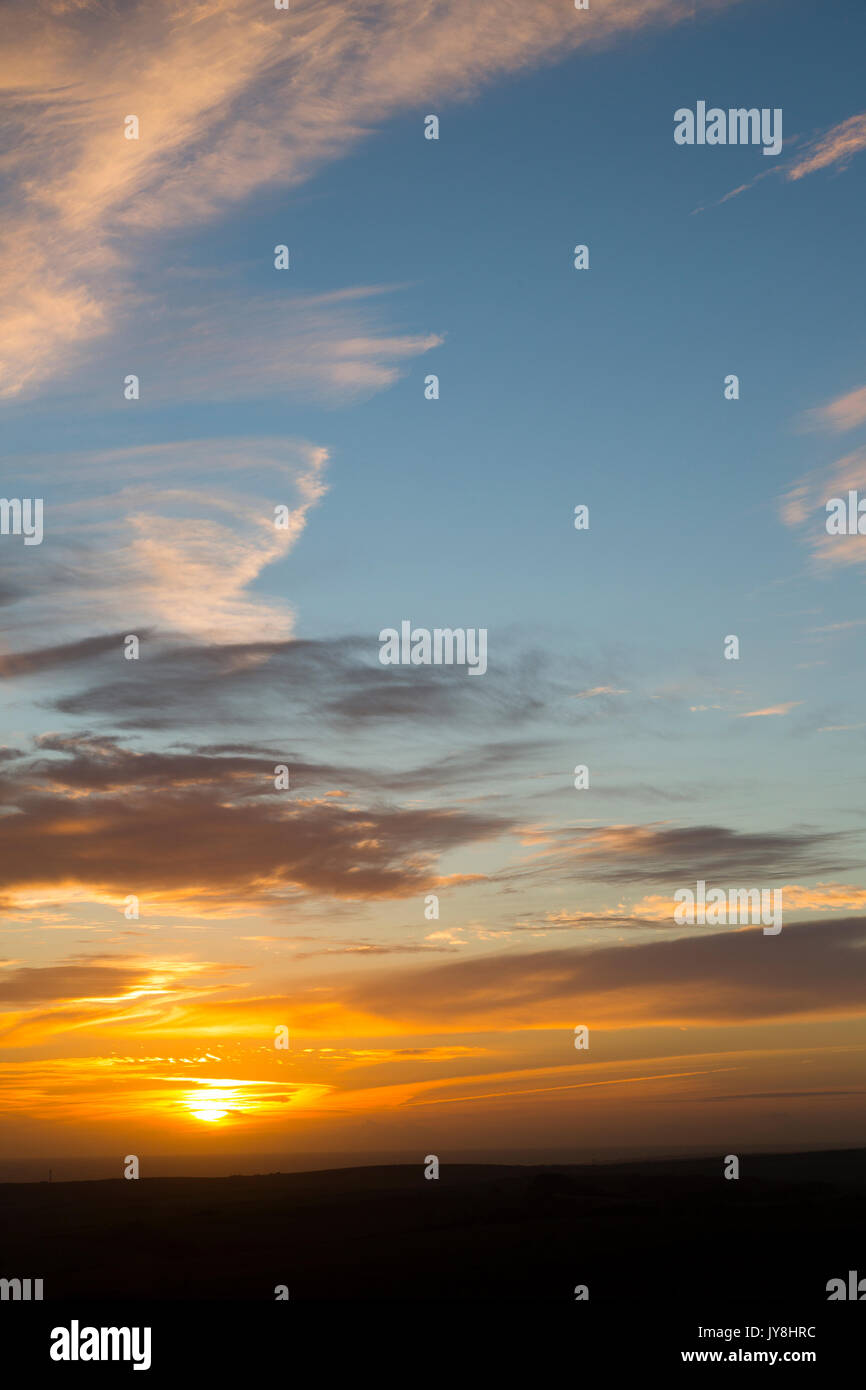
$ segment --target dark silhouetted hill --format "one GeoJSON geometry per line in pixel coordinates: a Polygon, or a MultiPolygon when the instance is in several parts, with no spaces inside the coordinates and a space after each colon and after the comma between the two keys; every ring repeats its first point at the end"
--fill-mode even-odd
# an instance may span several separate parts
{"type": "Polygon", "coordinates": [[[824,1301],[826,1281],[856,1267],[866,1277],[866,1151],[797,1154],[742,1156],[740,1180],[724,1180],[722,1157],[597,1166],[519,1166],[449,1165],[444,1155],[439,1180],[425,1180],[422,1164],[238,1177],[165,1178],[0,1185],[1,1277],[43,1277],[46,1298],[273,1299],[275,1285],[288,1285],[291,1300],[572,1299],[575,1285],[588,1284],[592,1301],[652,1302],[699,1295],[713,1301],[824,1301]]]}

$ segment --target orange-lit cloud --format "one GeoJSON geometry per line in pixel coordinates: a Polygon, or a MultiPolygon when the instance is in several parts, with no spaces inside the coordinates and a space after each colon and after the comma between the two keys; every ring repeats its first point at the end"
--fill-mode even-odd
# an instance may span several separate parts
{"type": "Polygon", "coordinates": [[[504,1026],[538,1027],[567,1026],[580,1000],[580,1012],[606,1027],[658,1026],[665,1022],[732,1021],[757,1018],[853,1016],[861,1012],[866,919],[862,918],[785,926],[778,939],[784,943],[777,953],[765,949],[771,940],[758,929],[704,930],[702,934],[624,946],[521,952],[436,965],[419,972],[396,971],[378,980],[363,981],[346,996],[350,1002],[391,1018],[412,1019],[414,1027],[445,1014],[465,1027],[504,1026]]]}
{"type": "Polygon", "coordinates": [[[790,712],[791,709],[802,703],[801,701],[790,701],[756,710],[741,713],[736,717],[743,718],[751,718],[773,716],[783,716],[790,712]]]}
{"type": "MultiPolygon", "coordinates": [[[[44,760],[14,786],[9,778],[1,785],[8,805],[14,798],[19,814],[0,816],[0,895],[14,905],[62,900],[68,891],[81,902],[81,890],[90,890],[92,902],[111,902],[120,911],[133,889],[143,908],[234,903],[242,910],[253,902],[278,904],[308,892],[352,900],[396,899],[480,881],[481,874],[442,873],[437,862],[445,852],[508,832],[509,822],[492,814],[460,809],[352,804],[347,798],[285,796],[274,792],[274,756],[129,754],[113,741],[53,739],[42,744],[73,755],[69,759],[44,760]]],[[[299,781],[316,773],[315,767],[301,765],[299,781]]]]}
{"type": "MultiPolygon", "coordinates": [[[[547,913],[544,920],[545,926],[558,930],[662,926],[672,929],[675,924],[675,911],[679,905],[673,897],[660,894],[645,895],[631,906],[620,903],[615,909],[563,911],[547,913]]],[[[786,913],[792,910],[816,911],[833,910],[856,911],[866,909],[866,889],[855,885],[820,883],[813,886],[786,884],[781,888],[783,909],[786,913]]]]}

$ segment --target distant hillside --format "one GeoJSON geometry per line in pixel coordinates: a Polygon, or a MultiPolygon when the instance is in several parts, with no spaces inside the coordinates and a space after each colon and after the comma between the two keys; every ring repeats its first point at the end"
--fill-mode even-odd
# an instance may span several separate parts
{"type": "Polygon", "coordinates": [[[275,1285],[288,1285],[291,1300],[572,1299],[575,1285],[588,1284],[592,1301],[663,1301],[700,1292],[709,1299],[826,1301],[825,1283],[860,1265],[866,1275],[866,1151],[743,1156],[740,1180],[724,1180],[722,1157],[582,1167],[450,1165],[443,1159],[439,1180],[425,1180],[422,1164],[223,1178],[167,1178],[0,1185],[0,1227],[3,1231],[1,1276],[42,1277],[47,1298],[273,1299],[275,1285]]]}

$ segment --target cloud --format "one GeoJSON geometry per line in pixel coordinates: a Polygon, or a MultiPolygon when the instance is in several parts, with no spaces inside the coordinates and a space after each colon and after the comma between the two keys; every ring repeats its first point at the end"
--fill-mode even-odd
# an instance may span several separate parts
{"type": "Polygon", "coordinates": [[[845,432],[866,422],[866,385],[850,391],[824,406],[815,409],[809,412],[807,418],[817,427],[839,432],[845,432]]]}
{"type": "Polygon", "coordinates": [[[733,1093],[725,1095],[704,1096],[703,1100],[711,1103],[720,1102],[755,1100],[759,1101],[774,1100],[781,1100],[788,1101],[802,1099],[827,1098],[845,1096],[866,1095],[866,1090],[862,1089],[850,1090],[837,1090],[824,1088],[819,1090],[797,1090],[745,1093],[733,1093]]]}
{"type": "Polygon", "coordinates": [[[866,917],[844,920],[786,926],[778,938],[765,938],[759,930],[733,930],[623,946],[538,951],[465,959],[362,981],[347,995],[346,1004],[418,1026],[437,1026],[445,1019],[452,1028],[573,1026],[577,1000],[580,1018],[597,1027],[637,1027],[810,1017],[854,1016],[861,1012],[866,977],[866,917]]]}
{"type": "Polygon", "coordinates": [[[605,695],[615,695],[629,693],[627,690],[608,685],[604,686],[599,686],[580,692],[571,698],[582,699],[592,698],[605,695]]]}
{"type": "Polygon", "coordinates": [[[775,175],[781,175],[787,182],[795,182],[817,171],[835,167],[838,173],[846,169],[852,158],[866,147],[866,113],[858,113],[810,140],[798,150],[790,160],[775,164],[773,168],[763,171],[750,181],[735,188],[714,203],[707,204],[695,209],[695,213],[703,211],[708,207],[719,206],[750,189],[763,179],[775,175]]]}
{"type": "Polygon", "coordinates": [[[73,1005],[90,1005],[99,1010],[112,1003],[122,1006],[133,1000],[149,995],[167,997],[174,992],[173,985],[203,975],[222,974],[226,969],[238,969],[199,961],[193,965],[187,962],[170,964],[124,960],[118,957],[76,957],[53,966],[21,967],[0,973],[0,1004],[63,1002],[73,1005]]]}
{"type": "Polygon", "coordinates": [[[388,943],[371,942],[367,940],[357,941],[338,941],[333,944],[321,943],[307,951],[294,952],[294,958],[300,961],[324,957],[360,956],[365,957],[389,957],[395,955],[448,953],[457,949],[456,945],[446,942],[439,942],[433,939],[440,934],[431,934],[430,938],[421,943],[402,942],[388,943]]]}
{"type": "Polygon", "coordinates": [[[141,399],[150,406],[167,401],[223,400],[297,396],[306,402],[348,402],[390,387],[404,374],[410,360],[440,346],[445,338],[440,333],[393,333],[382,321],[382,310],[373,304],[388,292],[388,286],[355,287],[320,295],[293,293],[280,284],[280,292],[264,297],[227,290],[213,278],[203,299],[200,278],[177,276],[159,310],[153,307],[143,327],[138,305],[129,319],[118,316],[117,330],[104,352],[94,351],[85,365],[97,382],[89,388],[85,369],[76,372],[70,358],[67,385],[82,400],[93,394],[101,407],[105,402],[105,381],[114,378],[115,388],[110,404],[118,411],[130,410],[122,394],[123,377],[116,370],[120,356],[140,378],[141,399]]]}
{"type": "Polygon", "coordinates": [[[235,964],[121,957],[75,957],[48,967],[16,967],[0,973],[0,1002],[9,1007],[5,1026],[17,1042],[74,1027],[118,1025],[133,1017],[139,1032],[144,1027],[179,1039],[187,1035],[200,1052],[206,1037],[261,1040],[263,1021],[290,1017],[297,1032],[329,1031],[332,1037],[384,1036],[405,1030],[442,1035],[512,1029],[573,1031],[575,1015],[596,1029],[716,1025],[735,1027],[742,1022],[855,1017],[861,1013],[866,973],[866,916],[785,926],[779,937],[765,938],[759,928],[719,931],[709,928],[688,936],[627,944],[507,952],[383,967],[361,975],[304,979],[282,983],[277,976],[268,995],[252,995],[231,979],[235,964]]]}
{"type": "Polygon", "coordinates": [[[106,964],[97,961],[38,967],[21,967],[0,974],[0,1004],[86,999],[96,996],[120,995],[131,991],[142,981],[141,971],[125,964],[106,964]]]}
{"type": "Polygon", "coordinates": [[[21,966],[0,971],[0,1038],[5,1046],[26,1046],[42,1043],[53,1034],[69,1040],[70,1033],[93,1028],[103,1031],[107,1026],[140,1030],[194,1007],[226,988],[227,976],[238,973],[239,966],[205,961],[193,962],[169,958],[147,960],[116,956],[75,956],[48,966],[21,966]]]}
{"type": "MultiPolygon", "coordinates": [[[[54,697],[52,708],[67,715],[110,716],[120,728],[200,727],[202,721],[236,726],[239,720],[261,720],[269,704],[284,723],[287,711],[333,729],[357,734],[401,721],[434,725],[460,718],[486,735],[492,725],[518,725],[542,711],[555,685],[542,664],[524,656],[509,660],[502,654],[481,681],[456,681],[450,668],[384,667],[379,663],[376,631],[363,638],[355,635],[319,640],[217,642],[189,645],[154,633],[147,645],[147,679],[141,678],[139,663],[122,661],[110,651],[102,658],[102,669],[87,672],[93,683],[83,690],[54,697]],[[526,681],[527,660],[533,669],[533,683],[526,681]]],[[[39,658],[45,665],[52,659],[48,649],[39,658]]],[[[203,596],[204,613],[210,612],[203,596]]]]}
{"type": "Polygon", "coordinates": [[[866,564],[866,536],[859,534],[829,534],[826,528],[828,517],[827,504],[833,499],[841,499],[847,509],[848,491],[866,492],[866,447],[861,447],[830,465],[801,479],[779,499],[780,517],[787,526],[800,529],[802,539],[810,551],[813,566],[819,571],[842,566],[866,564]]]}
{"type": "MultiPolygon", "coordinates": [[[[328,450],[300,441],[224,439],[214,446],[214,474],[207,476],[211,461],[207,440],[107,453],[90,462],[90,475],[100,478],[99,492],[65,503],[46,500],[45,540],[36,566],[24,552],[11,554],[9,563],[27,573],[28,589],[18,602],[10,601],[6,642],[18,631],[27,636],[47,624],[81,635],[52,649],[32,649],[0,658],[2,672],[10,676],[91,659],[111,651],[110,638],[91,635],[94,610],[112,631],[142,637],[152,629],[215,644],[287,640],[295,623],[291,607],[283,600],[248,592],[266,569],[289,553],[306,527],[309,512],[324,496],[328,450]],[[258,486],[269,486],[271,496],[257,496],[247,485],[247,474],[255,468],[258,486]],[[136,466],[139,480],[117,487],[117,477],[136,466]],[[227,485],[233,471],[245,483],[242,490],[227,485]],[[154,483],[139,481],[154,462],[154,483]],[[287,509],[278,519],[276,506],[287,509]]],[[[113,647],[117,667],[122,657],[122,643],[113,647]]],[[[49,478],[57,463],[50,459],[45,472],[49,478]]]]}
{"type": "Polygon", "coordinates": [[[737,718],[750,718],[772,716],[783,716],[790,712],[790,710],[804,702],[800,701],[791,701],[772,706],[739,714],[737,718]]]}
{"type": "MultiPolygon", "coordinates": [[[[146,246],[168,229],[194,230],[269,187],[295,187],[328,161],[339,159],[396,113],[469,98],[491,81],[649,24],[669,24],[693,17],[693,0],[635,0],[616,4],[599,1],[585,14],[557,0],[474,0],[407,6],[404,0],[308,0],[286,12],[249,0],[210,0],[205,18],[193,0],[156,0],[120,9],[97,1],[58,5],[55,0],[11,0],[7,3],[3,70],[0,76],[8,132],[0,172],[17,200],[0,245],[0,301],[5,307],[4,350],[0,363],[0,393],[9,396],[36,389],[79,357],[82,348],[112,331],[125,310],[144,296],[132,267],[143,264],[146,246]],[[124,138],[124,118],[138,116],[140,139],[124,138]]],[[[364,351],[348,354],[346,385],[358,389],[364,351]]],[[[375,368],[364,384],[377,385],[375,368]]],[[[733,0],[713,0],[716,9],[733,0]]]]}
{"type": "MultiPolygon", "coordinates": [[[[546,913],[543,924],[528,929],[536,931],[584,929],[651,929],[660,927],[673,928],[675,924],[675,911],[679,905],[673,897],[654,894],[643,897],[630,908],[620,904],[615,908],[598,911],[584,910],[546,913]]],[[[835,910],[846,911],[866,909],[866,889],[852,885],[820,883],[812,887],[788,884],[781,887],[783,909],[786,914],[794,910],[814,911],[835,910]]]]}
{"type": "Polygon", "coordinates": [[[775,881],[793,875],[810,876],[856,864],[856,853],[846,850],[846,833],[799,831],[775,832],[739,832],[716,824],[678,827],[663,824],[617,825],[584,829],[524,830],[521,835],[525,845],[538,846],[525,866],[502,873],[505,879],[580,873],[582,877],[610,883],[645,882],[687,885],[700,879],[734,883],[775,881]]]}
{"type": "MultiPolygon", "coordinates": [[[[294,1032],[348,1039],[414,1032],[440,1035],[440,1048],[448,1035],[505,1030],[573,1030],[575,1015],[596,1029],[701,1026],[735,1027],[741,1023],[857,1017],[861,1012],[866,973],[866,918],[787,925],[779,937],[765,938],[759,929],[714,931],[624,945],[510,952],[385,968],[339,979],[330,970],[325,986],[318,978],[274,982],[267,995],[252,995],[230,979],[237,965],[121,957],[75,957],[46,968],[14,967],[0,973],[0,1001],[5,1006],[4,1041],[20,1045],[73,1029],[123,1027],[132,1021],[139,1036],[146,1030],[163,1035],[157,1050],[172,1053],[186,1038],[197,1060],[210,1038],[232,1039],[213,1048],[223,1056],[244,1038],[259,1046],[273,1019],[292,1018],[294,1032]]],[[[139,1066],[154,1059],[128,1059],[139,1066]]]]}
{"type": "MultiPolygon", "coordinates": [[[[116,1123],[119,1093],[123,1092],[123,1115],[125,1124],[146,1124],[149,1133],[168,1122],[176,1136],[178,1120],[187,1121],[218,1109],[222,1115],[246,1122],[269,1118],[282,1124],[288,1108],[302,1109],[327,1095],[331,1086],[269,1079],[243,1079],[211,1074],[220,1059],[209,1054],[202,1055],[140,1058],[111,1056],[56,1058],[24,1063],[6,1062],[0,1070],[0,1090],[6,1112],[49,1118],[53,1122],[79,1122],[83,1104],[90,1124],[96,1126],[116,1123]]],[[[4,1041],[20,1043],[38,1030],[39,1020],[25,1018],[4,1041]]]]}
{"type": "Polygon", "coordinates": [[[815,911],[828,909],[841,910],[859,910],[866,909],[866,889],[854,885],[823,883],[819,883],[811,888],[798,885],[785,885],[782,889],[782,899],[785,910],[796,909],[815,911]]]}
{"type": "MultiPolygon", "coordinates": [[[[210,789],[215,798],[261,797],[263,775],[272,776],[275,759],[273,748],[255,744],[190,746],[178,751],[143,751],[124,746],[115,735],[46,733],[35,738],[35,755],[16,774],[31,788],[38,787],[57,795],[129,792],[133,790],[210,789]]],[[[496,771],[510,778],[515,762],[537,746],[521,741],[512,745],[496,743],[404,768],[360,767],[343,762],[318,762],[289,749],[279,755],[290,765],[291,789],[311,797],[347,797],[346,787],[360,793],[415,793],[445,789],[453,784],[473,783],[496,771]]],[[[8,750],[9,761],[24,757],[21,751],[8,750]]],[[[14,796],[13,779],[3,789],[14,796]]]]}
{"type": "Polygon", "coordinates": [[[796,155],[791,164],[785,168],[785,177],[791,181],[796,181],[816,171],[834,166],[844,169],[854,156],[866,148],[866,113],[859,113],[847,119],[812,141],[796,155]]]}
{"type": "Polygon", "coordinates": [[[250,759],[193,756],[132,755],[109,739],[55,738],[43,740],[43,748],[60,756],[38,760],[1,784],[5,814],[0,817],[0,892],[12,903],[39,894],[58,900],[83,888],[91,899],[121,907],[130,893],[147,903],[195,908],[232,902],[242,910],[311,894],[357,901],[406,897],[474,879],[471,875],[441,876],[436,861],[447,851],[508,833],[511,824],[505,818],[462,810],[353,804],[343,798],[290,796],[274,791],[274,758],[250,759]]]}
{"type": "Polygon", "coordinates": [[[60,644],[52,647],[14,653],[0,654],[0,677],[12,677],[37,674],[43,671],[70,666],[82,662],[91,662],[93,658],[110,652],[115,654],[122,649],[124,633],[119,632],[83,639],[75,642],[60,644]]]}
{"type": "Polygon", "coordinates": [[[653,928],[659,925],[670,927],[673,922],[674,902],[657,895],[650,895],[630,909],[621,904],[615,908],[598,910],[565,910],[547,913],[542,924],[530,928],[536,931],[557,930],[640,929],[653,928]]]}

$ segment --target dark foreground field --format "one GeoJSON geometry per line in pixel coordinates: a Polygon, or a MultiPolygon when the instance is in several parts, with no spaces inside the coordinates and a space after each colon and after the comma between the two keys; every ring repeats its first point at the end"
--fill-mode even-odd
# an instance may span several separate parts
{"type": "Polygon", "coordinates": [[[214,1178],[169,1178],[0,1185],[0,1277],[43,1277],[45,1299],[274,1299],[275,1285],[288,1285],[291,1300],[573,1299],[576,1284],[589,1285],[591,1302],[664,1303],[682,1298],[777,1303],[781,1300],[825,1304],[827,1281],[856,1269],[866,1278],[866,1151],[798,1155],[743,1156],[740,1180],[724,1180],[722,1158],[589,1167],[442,1166],[439,1181],[425,1180],[422,1166],[371,1167],[310,1173],[214,1178]]]}

